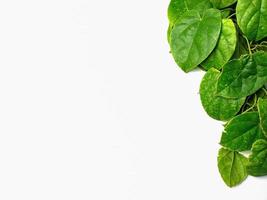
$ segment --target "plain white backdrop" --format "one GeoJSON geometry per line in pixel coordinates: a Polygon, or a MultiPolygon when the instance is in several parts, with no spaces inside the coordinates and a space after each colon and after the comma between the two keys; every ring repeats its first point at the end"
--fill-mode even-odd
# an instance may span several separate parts
{"type": "Polygon", "coordinates": [[[199,84],[204,73],[198,72],[186,74],[179,70],[169,53],[166,37],[167,21],[166,12],[169,1],[137,0],[133,1],[125,0],[102,1],[84,0],[48,0],[44,1],[28,0],[10,0],[0,2],[0,163],[0,200],[7,200],[151,200],[238,199],[247,200],[267,200],[267,178],[250,178],[238,188],[230,189],[224,185],[217,170],[216,159],[222,127],[220,123],[209,118],[202,109],[198,94],[199,84]]]}

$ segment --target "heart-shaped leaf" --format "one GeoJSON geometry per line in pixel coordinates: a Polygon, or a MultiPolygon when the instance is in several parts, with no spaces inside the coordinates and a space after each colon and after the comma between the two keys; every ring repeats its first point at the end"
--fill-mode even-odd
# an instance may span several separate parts
{"type": "Polygon", "coordinates": [[[218,159],[217,158],[218,164],[218,168],[222,178],[226,184],[230,187],[232,187],[238,185],[246,179],[248,174],[247,173],[246,167],[247,163],[248,162],[246,157],[245,157],[241,154],[237,152],[222,148],[222,149],[219,150],[218,159]]]}
{"type": "Polygon", "coordinates": [[[225,65],[224,65],[222,74],[219,78],[217,87],[217,91],[218,95],[228,98],[236,98],[245,97],[250,95],[254,93],[264,85],[267,81],[267,53],[263,52],[262,50],[251,55],[244,56],[239,59],[232,60],[225,65]]]}
{"type": "Polygon", "coordinates": [[[258,112],[249,112],[237,116],[232,119],[226,126],[223,132],[220,143],[223,146],[236,151],[241,151],[250,150],[254,142],[259,139],[265,138],[260,126],[260,121],[258,112]]]}
{"type": "Polygon", "coordinates": [[[168,15],[169,21],[171,25],[175,24],[176,21],[186,12],[193,9],[198,11],[202,12],[207,9],[212,7],[211,2],[210,4],[209,0],[171,0],[171,1],[168,8],[168,15]]]}
{"type": "Polygon", "coordinates": [[[238,0],[236,11],[237,21],[239,26],[242,31],[247,37],[250,40],[260,40],[267,36],[267,1],[265,0],[238,0]]]}
{"type": "Polygon", "coordinates": [[[217,44],[214,50],[213,51],[206,60],[202,63],[200,64],[204,67],[203,68],[207,70],[213,67],[213,68],[220,69],[228,62],[233,55],[235,51],[237,40],[237,35],[235,26],[232,20],[230,19],[223,19],[222,22],[222,28],[220,36],[217,44]]]}
{"type": "Polygon", "coordinates": [[[245,98],[237,99],[230,99],[222,97],[216,95],[216,87],[217,83],[220,73],[219,71],[213,68],[211,68],[205,75],[202,80],[200,87],[200,95],[202,104],[205,110],[209,116],[215,119],[223,121],[229,120],[237,114],[242,106],[245,100],[245,98]]]}
{"type": "Polygon", "coordinates": [[[214,9],[207,9],[202,16],[200,12],[194,10],[188,11],[176,22],[172,30],[171,35],[171,43],[170,41],[171,51],[173,56],[178,65],[186,72],[190,71],[197,67],[202,61],[206,59],[215,47],[218,40],[221,28],[221,14],[218,10],[214,9]]]}

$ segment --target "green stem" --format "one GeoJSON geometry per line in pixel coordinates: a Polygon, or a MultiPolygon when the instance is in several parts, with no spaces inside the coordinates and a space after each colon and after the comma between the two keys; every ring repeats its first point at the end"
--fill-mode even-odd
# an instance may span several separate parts
{"type": "Polygon", "coordinates": [[[265,95],[267,95],[267,89],[266,91],[265,87],[262,87],[263,92],[264,90],[265,95]]]}
{"type": "Polygon", "coordinates": [[[229,19],[237,14],[235,13],[231,14],[231,15],[227,17],[229,19]]]}
{"type": "Polygon", "coordinates": [[[250,55],[252,55],[252,53],[249,41],[247,38],[248,37],[243,36],[245,39],[246,40],[249,52],[250,55]]]}
{"type": "Polygon", "coordinates": [[[256,106],[257,102],[257,95],[255,94],[254,98],[254,102],[252,106],[245,111],[243,112],[246,113],[250,111],[256,106]]]}

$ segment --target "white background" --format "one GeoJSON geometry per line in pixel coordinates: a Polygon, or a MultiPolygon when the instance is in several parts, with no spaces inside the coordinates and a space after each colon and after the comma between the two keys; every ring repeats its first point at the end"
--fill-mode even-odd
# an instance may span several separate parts
{"type": "Polygon", "coordinates": [[[48,0],[44,1],[28,0],[9,0],[0,2],[0,200],[7,200],[69,200],[184,200],[207,199],[217,200],[234,199],[250,200],[256,198],[260,200],[267,200],[267,178],[250,178],[239,187],[230,190],[224,185],[217,170],[216,161],[219,140],[222,127],[220,123],[209,118],[202,109],[198,93],[199,84],[203,74],[199,72],[186,74],[179,70],[169,53],[166,37],[167,21],[166,12],[169,1],[139,0],[104,0],[100,1],[86,0],[48,0]]]}

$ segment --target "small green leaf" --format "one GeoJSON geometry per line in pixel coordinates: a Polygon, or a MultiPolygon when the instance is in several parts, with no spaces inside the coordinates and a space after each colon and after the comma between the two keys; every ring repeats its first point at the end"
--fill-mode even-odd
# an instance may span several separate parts
{"type": "Polygon", "coordinates": [[[217,90],[218,95],[228,98],[236,98],[245,97],[250,95],[254,93],[264,85],[267,81],[267,53],[263,52],[262,50],[251,55],[245,55],[239,59],[231,60],[223,67],[223,71],[218,81],[217,90]]]}
{"type": "Polygon", "coordinates": [[[194,10],[188,11],[176,22],[171,33],[171,40],[170,44],[171,48],[171,51],[176,62],[185,72],[189,72],[198,66],[202,61],[206,59],[215,47],[218,40],[221,28],[221,14],[218,10],[214,9],[207,9],[202,16],[200,12],[194,10]]]}
{"type": "Polygon", "coordinates": [[[244,181],[247,177],[247,172],[246,168],[247,162],[248,162],[246,157],[245,157],[241,154],[237,152],[222,148],[222,149],[219,150],[218,160],[217,158],[218,164],[218,168],[222,178],[226,184],[230,187],[233,187],[238,185],[244,181]]]}
{"type": "Polygon", "coordinates": [[[234,53],[235,51],[237,40],[237,35],[234,23],[231,19],[223,19],[222,22],[222,28],[220,36],[217,44],[214,50],[213,51],[206,60],[202,63],[200,64],[204,67],[203,68],[207,70],[213,67],[213,68],[220,69],[228,62],[234,53]]]}
{"type": "Polygon", "coordinates": [[[247,37],[250,40],[260,40],[267,36],[267,2],[266,0],[238,0],[236,11],[237,21],[239,26],[242,31],[247,37]]]}
{"type": "Polygon", "coordinates": [[[259,115],[258,112],[247,112],[249,113],[244,113],[235,117],[228,123],[223,132],[220,143],[223,146],[236,151],[243,151],[250,150],[252,146],[252,145],[256,140],[264,138],[263,132],[262,131],[260,125],[259,115]]]}
{"type": "Polygon", "coordinates": [[[168,8],[168,15],[169,21],[171,25],[175,24],[176,21],[186,12],[193,9],[198,11],[202,12],[207,9],[212,7],[211,2],[210,4],[209,0],[171,0],[171,1],[168,8]]]}
{"type": "Polygon", "coordinates": [[[236,99],[229,99],[222,97],[216,95],[216,87],[218,79],[220,73],[217,69],[211,68],[205,75],[202,80],[200,87],[200,95],[202,104],[205,110],[209,116],[217,120],[225,121],[230,119],[236,115],[239,111],[243,104],[246,98],[236,99]]]}
{"type": "Polygon", "coordinates": [[[210,1],[213,5],[215,7],[219,9],[221,9],[232,5],[238,0],[210,0],[210,1]]]}
{"type": "Polygon", "coordinates": [[[253,176],[262,176],[267,175],[267,141],[262,139],[263,140],[257,140],[253,145],[252,149],[252,153],[249,157],[249,162],[247,168],[248,173],[253,176]]]}
{"type": "Polygon", "coordinates": [[[260,119],[260,124],[262,128],[262,129],[266,136],[267,136],[267,99],[259,99],[258,102],[258,108],[260,119]]]}

